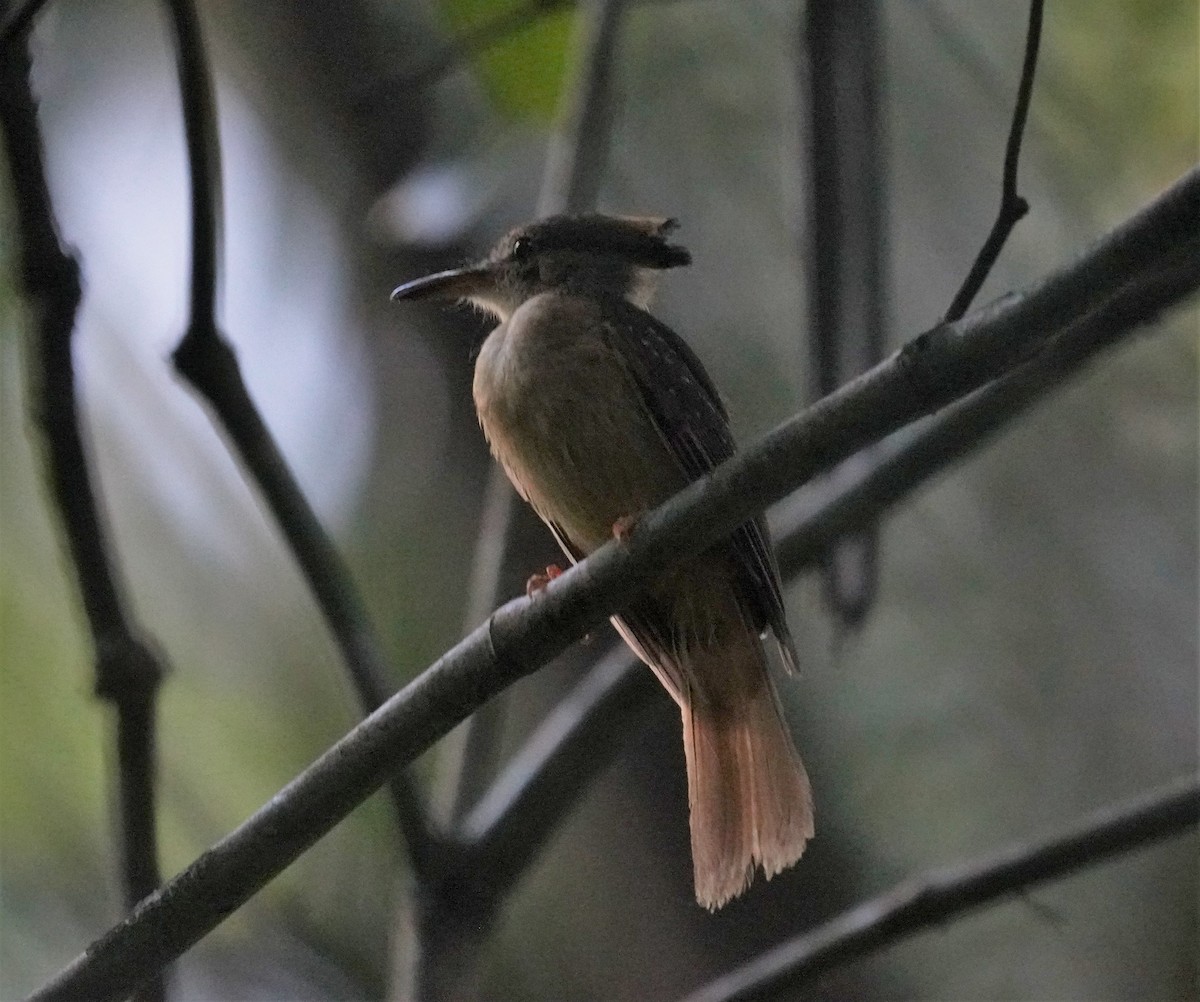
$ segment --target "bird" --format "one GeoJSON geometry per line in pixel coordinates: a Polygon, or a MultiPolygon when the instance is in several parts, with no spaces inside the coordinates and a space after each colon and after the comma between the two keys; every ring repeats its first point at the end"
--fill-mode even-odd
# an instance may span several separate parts
{"type": "MultiPolygon", "coordinates": [[[[395,288],[392,300],[440,299],[469,302],[497,323],[479,347],[471,386],[478,418],[491,451],[520,495],[549,528],[569,561],[576,563],[613,538],[627,539],[640,517],[733,455],[735,448],[726,407],[701,361],[682,338],[648,311],[660,272],[691,263],[690,252],[667,239],[678,225],[673,218],[592,214],[546,217],[511,230],[477,263],[417,279],[395,288]]],[[[744,522],[728,540],[665,571],[648,592],[611,619],[631,650],[652,669],[681,712],[688,787],[690,840],[696,901],[713,912],[746,890],[759,867],[768,879],[798,861],[814,831],[811,785],[787,726],[769,668],[772,661],[794,674],[797,662],[765,519],[744,522]]],[[[529,583],[533,594],[561,571],[553,565],[529,583]]]]}

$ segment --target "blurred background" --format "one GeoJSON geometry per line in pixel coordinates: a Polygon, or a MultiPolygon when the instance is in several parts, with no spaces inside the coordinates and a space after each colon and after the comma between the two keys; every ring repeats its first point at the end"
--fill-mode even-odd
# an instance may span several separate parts
{"type": "MultiPolygon", "coordinates": [[[[786,596],[805,671],[783,693],[817,795],[819,835],[799,866],[711,917],[693,904],[678,716],[663,693],[504,907],[483,960],[484,999],[666,999],[905,876],[1035,835],[1197,768],[1197,310],[1193,307],[1098,364],[884,523],[879,601],[857,632],[832,621],[813,575],[792,582],[786,596]]],[[[216,77],[226,196],[222,320],[259,407],[353,571],[402,685],[459,638],[489,459],[469,401],[472,351],[487,328],[466,310],[397,308],[387,294],[400,281],[459,262],[534,213],[546,144],[575,50],[574,7],[564,3],[491,46],[453,47],[513,5],[477,0],[202,1],[199,5],[216,77]]],[[[351,725],[358,713],[320,618],[274,528],[199,401],[173,376],[168,357],[186,322],[187,190],[177,88],[163,13],[149,0],[55,0],[31,36],[48,171],[63,235],[81,254],[86,288],[75,343],[87,438],[132,607],[174,667],[161,693],[161,830],[164,873],[174,873],[253,811],[351,725]]],[[[655,313],[688,338],[726,395],[739,440],[748,442],[809,401],[799,77],[802,6],[782,0],[646,0],[628,5],[615,64],[614,126],[600,209],[677,216],[695,265],[666,278],[655,313]]],[[[29,411],[29,320],[18,293],[7,172],[0,198],[0,999],[28,993],[121,915],[111,828],[112,715],[91,697],[91,647],[43,481],[29,411]]],[[[1182,0],[1101,5],[1051,0],[1022,165],[1021,189],[1032,204],[982,294],[985,300],[1063,264],[1197,161],[1197,5],[1182,0]]],[[[1122,999],[1196,997],[1200,842],[1191,834],[969,916],[821,979],[805,998],[1122,999]]],[[[1025,30],[1026,6],[897,1],[881,5],[891,346],[932,325],[945,310],[993,218],[1025,30]]],[[[182,960],[177,998],[372,999],[385,996],[410,887],[387,805],[377,796],[182,960]]],[[[510,695],[500,759],[574,678],[560,665],[523,682],[510,695]]],[[[416,768],[433,801],[444,782],[446,754],[435,748],[416,768]]],[[[511,560],[520,579],[555,555],[548,537],[511,560]]]]}

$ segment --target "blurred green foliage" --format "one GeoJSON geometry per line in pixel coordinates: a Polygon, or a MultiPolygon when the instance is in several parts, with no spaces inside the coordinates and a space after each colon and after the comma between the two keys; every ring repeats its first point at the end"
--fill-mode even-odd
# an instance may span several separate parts
{"type": "Polygon", "coordinates": [[[1116,166],[1125,181],[1151,190],[1167,186],[1179,173],[1180,165],[1196,161],[1198,154],[1197,90],[1200,85],[1200,5],[1188,0],[1128,0],[1122,3],[1093,3],[1088,0],[1054,0],[1047,5],[1039,78],[1050,99],[1036,108],[1039,115],[1052,114],[1055,127],[1072,141],[1077,169],[1091,182],[1109,189],[1116,166]]]}
{"type": "MultiPolygon", "coordinates": [[[[512,120],[543,124],[549,122],[556,113],[565,78],[572,35],[573,13],[569,6],[546,15],[534,14],[525,26],[485,49],[473,61],[497,111],[512,120]]],[[[503,21],[504,17],[530,8],[529,0],[443,0],[443,6],[453,34],[472,35],[484,26],[503,21]]]]}

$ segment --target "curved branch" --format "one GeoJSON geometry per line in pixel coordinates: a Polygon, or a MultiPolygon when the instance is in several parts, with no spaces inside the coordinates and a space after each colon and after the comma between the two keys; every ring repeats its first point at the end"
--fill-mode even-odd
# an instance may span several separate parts
{"type": "Polygon", "coordinates": [[[974,863],[929,872],[855,908],[814,931],[780,945],[686,997],[686,1002],[739,1002],[776,997],[780,989],[794,989],[827,970],[870,953],[962,913],[1119,855],[1179,834],[1200,823],[1200,779],[1188,776],[1132,801],[1100,810],[1065,830],[1041,840],[1019,843],[974,863]]]}
{"type": "MultiPolygon", "coordinates": [[[[264,498],[306,579],[342,657],[364,714],[376,709],[390,694],[388,667],[350,575],[299,486],[247,390],[234,351],[217,327],[216,312],[221,203],[218,137],[214,97],[199,23],[193,0],[167,0],[177,60],[190,179],[192,261],[189,327],[172,356],[177,371],[207,402],[264,498]]],[[[407,773],[398,772],[388,785],[412,865],[418,874],[433,865],[436,852],[419,795],[407,773]]]]}
{"type": "Polygon", "coordinates": [[[239,828],[218,842],[99,940],[33,997],[39,999],[119,999],[201,938],[318,840],[388,778],[488,699],[550,659],[639,595],[667,568],[707,549],[757,512],[861,448],[997,378],[1126,297],[1160,274],[1165,262],[1188,270],[1189,282],[1156,305],[1155,314],[1200,285],[1200,172],[1198,168],[1091,249],[1084,257],[1024,293],[1010,295],[955,324],[942,325],[918,337],[864,375],[787,422],[644,517],[627,541],[609,543],[559,577],[534,599],[514,599],[333,746],[239,828]]]}
{"type": "MultiPolygon", "coordinates": [[[[46,180],[36,108],[29,81],[30,60],[23,36],[0,58],[0,130],[3,134],[15,197],[19,250],[25,293],[40,315],[35,343],[38,381],[35,403],[36,420],[45,438],[49,486],[62,523],[95,654],[95,693],[116,708],[117,794],[122,886],[126,907],[131,908],[159,885],[155,792],[156,696],[165,668],[125,608],[117,566],[92,483],[76,393],[72,343],[77,309],[81,298],[80,270],[77,258],[62,247],[46,180]]],[[[165,996],[165,980],[158,975],[144,985],[139,998],[150,1001],[165,996]]]]}

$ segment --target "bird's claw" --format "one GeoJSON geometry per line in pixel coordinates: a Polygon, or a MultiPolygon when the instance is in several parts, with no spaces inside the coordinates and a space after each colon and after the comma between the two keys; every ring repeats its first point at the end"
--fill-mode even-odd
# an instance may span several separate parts
{"type": "Polygon", "coordinates": [[[641,513],[622,516],[613,523],[612,529],[613,535],[617,541],[623,543],[627,542],[634,531],[640,519],[641,513]]]}
{"type": "Polygon", "coordinates": [[[551,581],[562,575],[563,571],[557,564],[551,564],[546,566],[544,573],[535,573],[529,577],[526,583],[526,595],[531,598],[537,593],[545,589],[551,581]]]}

